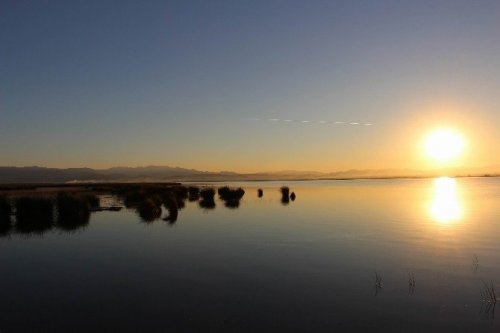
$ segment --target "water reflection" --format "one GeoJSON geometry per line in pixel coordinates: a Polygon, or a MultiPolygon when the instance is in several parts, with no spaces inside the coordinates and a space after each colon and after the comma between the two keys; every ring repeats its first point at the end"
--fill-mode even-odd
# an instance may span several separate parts
{"type": "Polygon", "coordinates": [[[430,216],[435,221],[439,223],[446,224],[459,221],[463,215],[463,208],[459,196],[459,191],[457,187],[457,183],[455,179],[446,177],[442,177],[434,180],[433,194],[429,209],[430,216]]]}
{"type": "Polygon", "coordinates": [[[498,289],[500,251],[498,213],[500,179],[465,179],[441,180],[424,179],[420,180],[386,180],[291,183],[290,197],[293,189],[299,197],[287,207],[281,207],[280,182],[272,187],[265,187],[266,197],[258,200],[256,187],[243,187],[246,193],[237,212],[229,212],[211,190],[201,205],[218,205],[210,214],[198,209],[199,191],[193,187],[191,196],[197,199],[180,210],[176,230],[169,230],[161,219],[175,216],[166,210],[177,208],[177,197],[159,192],[161,201],[150,192],[136,200],[137,204],[149,197],[155,200],[151,209],[161,206],[163,213],[159,221],[145,229],[132,209],[116,213],[92,213],[90,225],[76,237],[64,237],[58,227],[75,221],[60,222],[56,211],[52,231],[42,240],[26,241],[16,231],[15,208],[6,217],[3,224],[13,237],[7,241],[0,238],[1,285],[9,287],[2,289],[0,307],[2,331],[62,331],[72,326],[87,332],[100,326],[103,317],[115,319],[108,330],[144,330],[144,324],[150,331],[268,331],[271,325],[275,331],[292,331],[306,326],[310,331],[392,332],[417,331],[444,331],[499,332],[500,318],[489,321],[496,306],[493,288],[498,289]],[[447,213],[450,206],[463,212],[462,223],[469,219],[475,223],[438,224],[439,218],[461,215],[447,213]],[[97,316],[75,316],[71,314],[88,312],[96,300],[104,300],[97,316]],[[169,314],[168,321],[157,315],[159,309],[169,314]],[[480,264],[475,275],[469,266],[480,264]],[[221,301],[214,305],[214,294],[221,301]],[[482,279],[489,284],[482,288],[482,279]],[[137,284],[146,277],[147,283],[137,284]]]}

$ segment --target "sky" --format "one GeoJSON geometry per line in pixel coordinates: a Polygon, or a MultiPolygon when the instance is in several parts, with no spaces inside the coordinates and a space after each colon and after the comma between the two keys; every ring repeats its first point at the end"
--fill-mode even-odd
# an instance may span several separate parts
{"type": "Polygon", "coordinates": [[[0,166],[90,167],[166,165],[213,171],[227,170],[243,172],[289,170],[335,171],[349,169],[427,169],[439,167],[422,153],[422,143],[427,133],[442,127],[457,129],[466,139],[465,153],[446,167],[479,167],[500,165],[500,137],[497,127],[500,121],[500,1],[385,1],[243,1],[101,1],[44,1],[2,0],[0,6],[0,166]]]}

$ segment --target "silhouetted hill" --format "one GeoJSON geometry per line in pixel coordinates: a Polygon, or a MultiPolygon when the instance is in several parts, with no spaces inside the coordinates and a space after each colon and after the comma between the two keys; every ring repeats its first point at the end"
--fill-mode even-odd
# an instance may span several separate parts
{"type": "Polygon", "coordinates": [[[373,170],[354,170],[326,173],[311,171],[295,171],[291,170],[272,172],[264,172],[243,174],[228,171],[218,172],[210,172],[176,167],[160,166],[132,167],[115,167],[107,169],[75,168],[59,169],[58,168],[32,167],[0,167],[0,183],[50,183],[83,182],[128,181],[134,182],[149,181],[167,182],[174,181],[180,182],[193,181],[234,181],[257,180],[298,180],[321,179],[345,179],[370,178],[432,177],[445,175],[452,176],[472,176],[499,175],[491,170],[500,170],[500,168],[449,169],[426,171],[395,169],[373,170]]]}
{"type": "Polygon", "coordinates": [[[52,183],[53,182],[65,182],[77,179],[92,179],[99,176],[95,170],[88,168],[76,168],[62,169],[38,167],[0,167],[0,182],[5,183],[23,183],[46,182],[52,183]]]}

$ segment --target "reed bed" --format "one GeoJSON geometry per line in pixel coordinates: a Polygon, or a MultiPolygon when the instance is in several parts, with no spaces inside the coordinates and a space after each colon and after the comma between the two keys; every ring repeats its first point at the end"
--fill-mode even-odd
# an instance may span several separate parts
{"type": "MultiPolygon", "coordinates": [[[[170,193],[170,194],[164,196],[163,204],[166,208],[168,212],[168,216],[164,219],[165,221],[174,222],[177,220],[178,216],[179,206],[179,198],[175,197],[174,195],[170,193]]],[[[184,201],[180,201],[181,202],[183,206],[184,205],[184,201]]]]}
{"type": "Polygon", "coordinates": [[[226,186],[218,188],[218,194],[221,200],[224,201],[226,207],[229,208],[238,208],[240,204],[240,200],[241,200],[245,193],[245,192],[242,188],[232,189],[226,186]]]}
{"type": "Polygon", "coordinates": [[[90,217],[91,210],[99,207],[99,199],[95,195],[85,194],[59,193],[56,200],[57,214],[57,227],[63,230],[69,231],[77,229],[88,225],[90,217]]]}
{"type": "Polygon", "coordinates": [[[200,191],[199,187],[194,186],[190,186],[186,189],[188,189],[188,200],[192,202],[193,201],[198,201],[200,196],[200,191]]]}
{"type": "Polygon", "coordinates": [[[0,196],[0,224],[6,221],[10,221],[11,219],[12,212],[12,208],[10,200],[8,198],[4,196],[0,196]]]}
{"type": "Polygon", "coordinates": [[[0,235],[5,235],[9,233],[12,227],[11,214],[12,216],[12,209],[10,201],[7,197],[3,196],[0,196],[0,235]]]}
{"type": "Polygon", "coordinates": [[[207,188],[202,188],[200,191],[200,196],[201,200],[199,201],[199,205],[201,208],[208,209],[214,209],[216,206],[214,198],[215,196],[215,191],[214,189],[210,187],[205,187],[207,188]]]}
{"type": "Polygon", "coordinates": [[[35,196],[31,197],[25,197],[17,198],[15,201],[16,230],[21,233],[41,233],[52,228],[54,221],[54,209],[53,198],[42,196],[35,196]]]}
{"type": "Polygon", "coordinates": [[[161,202],[159,203],[152,198],[151,197],[145,199],[139,204],[137,208],[137,212],[142,220],[145,222],[151,222],[161,217],[162,210],[161,207],[161,202]]]}

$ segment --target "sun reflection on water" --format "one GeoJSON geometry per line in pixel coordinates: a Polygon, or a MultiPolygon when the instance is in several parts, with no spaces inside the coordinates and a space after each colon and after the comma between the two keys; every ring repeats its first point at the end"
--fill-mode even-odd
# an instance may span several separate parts
{"type": "Polygon", "coordinates": [[[456,179],[446,177],[442,177],[434,180],[433,194],[429,209],[431,218],[435,221],[442,224],[448,224],[459,221],[463,215],[463,208],[459,196],[456,179]]]}

